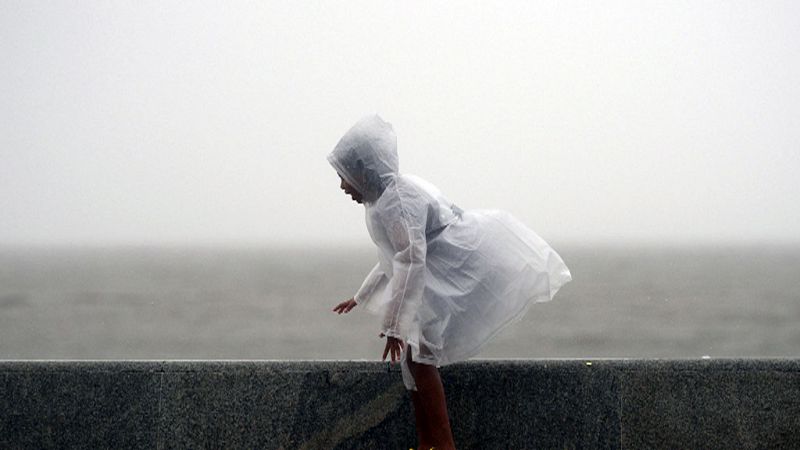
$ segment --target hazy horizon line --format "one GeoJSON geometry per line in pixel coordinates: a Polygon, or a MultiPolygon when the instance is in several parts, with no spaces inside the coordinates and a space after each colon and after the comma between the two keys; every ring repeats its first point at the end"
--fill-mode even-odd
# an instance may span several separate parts
{"type": "MultiPolygon", "coordinates": [[[[263,249],[286,250],[344,250],[363,251],[374,250],[376,246],[370,241],[360,242],[351,241],[343,242],[327,242],[317,241],[305,243],[293,241],[131,241],[82,242],[78,241],[26,242],[0,242],[0,251],[20,249],[44,249],[99,249],[171,249],[246,250],[250,249],[259,250],[263,249]]],[[[593,247],[602,248],[747,248],[757,247],[772,248],[780,247],[800,249],[800,240],[776,239],[752,240],[644,239],[545,239],[554,248],[584,249],[593,247]]]]}

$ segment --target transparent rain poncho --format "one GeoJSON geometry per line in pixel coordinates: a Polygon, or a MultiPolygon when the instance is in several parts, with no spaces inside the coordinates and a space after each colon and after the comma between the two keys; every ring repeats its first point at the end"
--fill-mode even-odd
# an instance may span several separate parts
{"type": "Polygon", "coordinates": [[[496,334],[507,325],[521,318],[532,304],[551,300],[561,286],[571,280],[570,272],[558,254],[534,232],[506,212],[498,210],[462,210],[452,203],[433,185],[415,176],[399,173],[395,134],[390,124],[375,115],[362,118],[346,133],[327,158],[340,176],[363,195],[368,231],[378,250],[378,261],[354,296],[356,303],[382,318],[381,332],[405,341],[407,346],[401,357],[403,379],[407,389],[417,390],[406,362],[406,352],[410,350],[413,361],[438,367],[467,359],[476,354],[496,334]]]}

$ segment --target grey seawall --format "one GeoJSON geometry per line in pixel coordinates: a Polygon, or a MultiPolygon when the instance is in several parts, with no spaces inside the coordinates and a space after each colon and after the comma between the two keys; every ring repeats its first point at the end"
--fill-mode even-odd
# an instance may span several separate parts
{"type": "MultiPolygon", "coordinates": [[[[416,446],[413,412],[397,366],[373,361],[0,361],[0,448],[141,448],[408,449],[416,446]]],[[[800,448],[800,359],[628,360],[475,360],[441,368],[455,440],[459,449],[596,448],[800,448]]]]}

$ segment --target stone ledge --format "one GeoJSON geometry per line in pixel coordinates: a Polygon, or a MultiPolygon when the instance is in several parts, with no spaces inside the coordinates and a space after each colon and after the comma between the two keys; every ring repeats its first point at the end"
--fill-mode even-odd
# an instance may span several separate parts
{"type": "MultiPolygon", "coordinates": [[[[235,360],[113,361],[0,361],[0,448],[137,448],[406,449],[416,446],[413,413],[396,365],[374,361],[241,361],[235,360]]],[[[456,443],[459,449],[590,448],[800,448],[800,359],[545,359],[539,360],[473,360],[441,368],[456,443]]]]}

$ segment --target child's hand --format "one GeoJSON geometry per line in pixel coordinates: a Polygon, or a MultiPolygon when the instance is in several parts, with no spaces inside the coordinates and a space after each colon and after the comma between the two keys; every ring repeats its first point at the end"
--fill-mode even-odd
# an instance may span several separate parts
{"type": "Polygon", "coordinates": [[[338,314],[345,313],[347,313],[357,305],[357,304],[354,299],[355,298],[352,298],[339,304],[333,309],[334,312],[338,312],[338,314]]]}
{"type": "MultiPolygon", "coordinates": [[[[387,355],[391,352],[391,362],[394,363],[395,361],[400,362],[401,355],[404,345],[401,340],[391,336],[387,336],[387,340],[386,345],[384,351],[382,360],[385,360],[387,355]]],[[[378,337],[383,337],[386,335],[382,332],[378,337]]]]}

